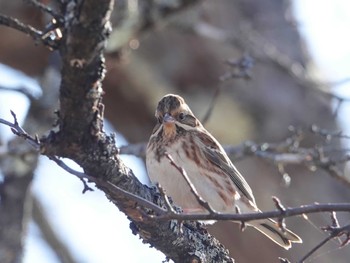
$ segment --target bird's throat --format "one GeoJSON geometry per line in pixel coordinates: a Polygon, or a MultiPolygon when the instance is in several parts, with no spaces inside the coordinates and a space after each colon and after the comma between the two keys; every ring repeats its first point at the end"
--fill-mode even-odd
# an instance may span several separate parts
{"type": "Polygon", "coordinates": [[[164,136],[168,139],[173,139],[175,137],[176,133],[176,127],[175,123],[165,123],[163,126],[163,130],[164,136]]]}

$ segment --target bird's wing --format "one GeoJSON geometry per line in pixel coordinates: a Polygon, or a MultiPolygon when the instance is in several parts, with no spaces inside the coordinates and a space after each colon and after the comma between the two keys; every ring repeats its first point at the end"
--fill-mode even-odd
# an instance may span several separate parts
{"type": "Polygon", "coordinates": [[[244,178],[232,163],[224,150],[217,141],[214,137],[213,137],[208,133],[201,133],[200,139],[204,147],[202,148],[205,156],[208,160],[216,166],[222,169],[231,179],[235,185],[243,195],[255,204],[255,200],[252,191],[250,187],[244,178]]]}

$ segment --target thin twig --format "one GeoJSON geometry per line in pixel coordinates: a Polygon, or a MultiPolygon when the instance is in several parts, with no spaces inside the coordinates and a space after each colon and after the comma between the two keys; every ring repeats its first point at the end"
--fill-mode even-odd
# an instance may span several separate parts
{"type": "Polygon", "coordinates": [[[26,0],[24,1],[36,7],[42,11],[50,15],[57,20],[63,19],[62,18],[62,16],[61,16],[55,12],[49,7],[36,0],[26,0]]]}
{"type": "Polygon", "coordinates": [[[334,138],[339,138],[350,139],[350,136],[348,135],[343,134],[343,132],[341,131],[335,131],[337,132],[330,131],[326,129],[321,128],[318,126],[314,124],[312,124],[310,129],[312,133],[319,135],[325,138],[325,139],[330,140],[334,138]]]}
{"type": "Polygon", "coordinates": [[[195,197],[199,204],[204,208],[211,214],[213,213],[213,214],[217,213],[211,206],[208,202],[207,202],[201,197],[189,178],[185,170],[181,167],[176,164],[170,154],[166,152],[165,154],[166,158],[170,161],[171,165],[172,165],[178,170],[185,180],[190,188],[190,189],[192,193],[195,197]]]}
{"type": "Polygon", "coordinates": [[[40,148],[40,142],[36,135],[34,138],[27,133],[26,133],[23,128],[21,128],[17,120],[16,114],[11,110],[10,112],[14,119],[14,122],[12,123],[0,118],[0,123],[2,123],[10,127],[12,132],[16,135],[23,138],[29,142],[29,144],[37,150],[41,149],[40,148]]]}
{"type": "Polygon", "coordinates": [[[332,239],[345,235],[346,239],[340,244],[340,248],[348,244],[350,240],[350,224],[342,227],[340,227],[334,211],[332,211],[331,214],[331,218],[332,224],[326,227],[321,228],[326,231],[330,232],[330,235],[318,244],[311,250],[301,259],[297,263],[302,263],[320,248],[332,239]]]}
{"type": "Polygon", "coordinates": [[[82,193],[84,194],[85,192],[89,191],[93,191],[93,190],[91,187],[90,188],[85,180],[86,179],[90,179],[88,180],[94,181],[94,178],[84,173],[79,172],[71,168],[67,165],[61,160],[55,156],[47,156],[49,159],[53,161],[59,166],[68,172],[74,175],[80,179],[84,186],[82,193]]]}
{"type": "MultiPolygon", "coordinates": [[[[158,214],[162,214],[167,213],[167,210],[165,210],[153,203],[143,198],[132,193],[126,191],[111,183],[112,182],[107,182],[108,185],[112,187],[113,190],[119,194],[121,194],[130,199],[136,202],[140,205],[147,208],[152,210],[156,213],[158,214]]],[[[149,216],[152,217],[154,216],[149,216]]]]}
{"type": "MultiPolygon", "coordinates": [[[[240,224],[240,230],[243,231],[246,229],[246,223],[243,221],[241,221],[240,224]]],[[[236,205],[235,204],[235,208],[236,214],[241,214],[240,208],[236,205]]]]}
{"type": "Polygon", "coordinates": [[[175,213],[177,213],[171,204],[169,199],[165,192],[165,191],[162,186],[158,183],[156,185],[159,190],[160,194],[164,199],[166,208],[168,209],[166,210],[170,212],[171,213],[177,214],[175,213]]]}
{"type": "Polygon", "coordinates": [[[209,119],[212,113],[218,97],[222,88],[222,85],[218,85],[213,95],[207,111],[202,120],[202,124],[204,125],[209,119]]]}
{"type": "MultiPolygon", "coordinates": [[[[107,182],[103,182],[99,180],[98,183],[101,184],[109,186],[109,190],[111,187],[113,191],[120,195],[120,194],[140,204],[140,205],[152,210],[155,212],[159,214],[163,214],[167,212],[167,211],[147,200],[132,193],[126,191],[122,189],[108,181],[107,182]]],[[[80,172],[75,170],[71,168],[67,165],[61,160],[54,156],[47,156],[63,169],[79,178],[83,183],[84,184],[84,188],[83,193],[88,190],[94,191],[87,184],[84,179],[88,179],[90,181],[97,183],[97,179],[85,173],[80,172]]]]}
{"type": "MultiPolygon", "coordinates": [[[[242,58],[236,59],[231,59],[226,61],[226,64],[230,66],[231,67],[230,71],[227,71],[227,72],[218,78],[222,82],[226,81],[230,79],[251,79],[251,70],[254,64],[254,61],[252,57],[248,54],[244,54],[242,58]]],[[[220,85],[216,88],[211,101],[205,115],[202,120],[202,124],[204,125],[209,119],[212,113],[218,97],[221,91],[222,91],[223,85],[220,84],[220,85]]]]}
{"type": "Polygon", "coordinates": [[[286,231],[285,221],[285,217],[284,219],[283,215],[285,212],[285,208],[282,204],[280,200],[275,196],[273,196],[272,199],[275,204],[276,208],[281,212],[281,216],[279,217],[278,218],[278,225],[280,229],[284,232],[286,231]]]}
{"type": "Polygon", "coordinates": [[[119,153],[122,154],[134,155],[140,157],[145,157],[145,156],[147,145],[146,143],[139,143],[137,144],[131,144],[119,147],[119,153]]]}
{"type": "Polygon", "coordinates": [[[323,240],[317,245],[306,254],[303,258],[298,261],[298,263],[302,263],[315,252],[333,238],[334,237],[330,236],[328,237],[323,240]]]}
{"type": "Polygon", "coordinates": [[[254,220],[283,217],[285,218],[299,215],[315,213],[336,211],[341,212],[350,212],[350,203],[326,203],[324,204],[318,204],[304,205],[297,207],[286,208],[284,212],[279,210],[259,212],[260,213],[244,213],[240,214],[232,213],[218,213],[210,214],[206,213],[200,214],[192,214],[188,213],[176,214],[165,214],[155,217],[160,220],[169,220],[173,219],[182,220],[222,220],[229,221],[246,222],[254,220]]]}
{"type": "Polygon", "coordinates": [[[29,35],[36,40],[41,40],[41,38],[42,32],[33,27],[29,25],[26,25],[19,21],[18,19],[14,18],[4,15],[0,14],[0,24],[13,28],[26,34],[29,35]]]}
{"type": "Polygon", "coordinates": [[[280,263],[292,263],[286,258],[279,257],[278,259],[280,260],[280,263]]]}
{"type": "Polygon", "coordinates": [[[18,19],[14,18],[4,15],[0,14],[0,25],[8,26],[9,27],[17,30],[26,34],[27,35],[31,36],[35,41],[43,43],[46,46],[53,49],[55,49],[58,47],[53,42],[46,38],[43,38],[43,32],[29,25],[27,25],[19,21],[18,19]]]}

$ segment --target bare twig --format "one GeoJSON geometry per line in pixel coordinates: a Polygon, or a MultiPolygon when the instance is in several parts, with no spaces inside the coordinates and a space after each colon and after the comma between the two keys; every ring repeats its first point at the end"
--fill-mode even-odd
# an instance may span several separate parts
{"type": "Polygon", "coordinates": [[[137,143],[139,144],[134,144],[123,146],[122,145],[119,149],[119,153],[121,154],[125,154],[134,155],[140,157],[145,157],[145,156],[147,145],[146,143],[137,143]]]}
{"type": "Polygon", "coordinates": [[[47,156],[49,159],[53,161],[59,166],[68,172],[74,175],[80,179],[84,186],[82,193],[84,193],[87,191],[92,191],[94,190],[90,187],[89,187],[87,183],[84,179],[88,179],[92,181],[94,181],[94,178],[84,173],[79,172],[73,169],[68,166],[61,160],[55,156],[47,156]]]}
{"type": "Polygon", "coordinates": [[[31,36],[34,40],[41,40],[41,31],[40,31],[29,25],[26,25],[21,22],[15,18],[12,18],[5,15],[0,15],[0,24],[7,26],[8,26],[24,33],[31,36]]]}
{"type": "Polygon", "coordinates": [[[319,135],[323,137],[328,141],[334,138],[339,138],[350,139],[350,136],[348,135],[343,134],[343,132],[341,131],[335,131],[337,132],[330,131],[326,129],[321,128],[318,126],[314,124],[312,124],[310,129],[312,133],[319,135]]]}
{"type": "Polygon", "coordinates": [[[168,209],[166,210],[170,212],[168,213],[172,213],[176,214],[177,213],[171,204],[169,199],[165,192],[165,191],[162,186],[158,183],[156,185],[159,190],[159,191],[161,195],[164,199],[166,208],[168,209]]]}
{"type": "MultiPolygon", "coordinates": [[[[240,224],[240,230],[243,231],[246,229],[246,225],[244,221],[241,221],[240,224]]],[[[236,214],[241,214],[240,208],[236,205],[235,206],[235,210],[236,214]]]]}
{"type": "Polygon", "coordinates": [[[36,42],[40,42],[44,44],[46,46],[50,48],[55,49],[57,48],[57,46],[54,42],[47,38],[43,38],[43,32],[29,25],[27,25],[19,21],[18,19],[14,18],[4,15],[0,14],[0,25],[8,26],[9,27],[15,29],[28,35],[32,37],[36,42]]]}
{"type": "Polygon", "coordinates": [[[213,94],[211,102],[210,101],[209,107],[204,116],[202,120],[202,124],[204,125],[209,119],[211,115],[215,105],[218,97],[221,91],[222,87],[222,85],[218,85],[215,90],[214,94],[213,94]]]}
{"type": "Polygon", "coordinates": [[[42,4],[43,3],[36,1],[38,0],[26,0],[24,1],[30,4],[44,12],[50,15],[57,20],[61,20],[62,18],[58,13],[54,12],[51,8],[46,5],[42,4]]]}
{"type": "Polygon", "coordinates": [[[285,222],[283,215],[285,211],[285,207],[283,206],[281,202],[277,197],[273,196],[272,199],[275,204],[275,205],[279,212],[280,211],[282,215],[279,217],[278,218],[278,222],[277,220],[279,228],[280,228],[284,233],[286,229],[285,222]]]}
{"type": "Polygon", "coordinates": [[[229,59],[225,61],[227,65],[229,65],[231,70],[227,72],[218,79],[221,81],[226,81],[230,79],[235,78],[251,79],[252,77],[252,73],[251,71],[255,63],[254,59],[247,53],[240,58],[238,59],[229,59]]]}
{"type": "Polygon", "coordinates": [[[123,194],[126,197],[134,201],[140,205],[147,208],[152,210],[156,213],[158,214],[162,214],[167,213],[167,210],[165,210],[155,204],[151,202],[132,193],[126,191],[109,182],[106,183],[113,188],[113,190],[119,194],[123,194]]]}
{"type": "Polygon", "coordinates": [[[12,117],[13,115],[14,121],[13,123],[12,123],[0,118],[0,123],[2,123],[10,127],[12,132],[16,135],[23,138],[28,141],[31,146],[32,146],[37,150],[41,149],[40,148],[40,141],[37,136],[33,137],[28,134],[22,129],[18,123],[16,115],[12,110],[11,113],[12,117]]]}
{"type": "Polygon", "coordinates": [[[330,236],[328,237],[323,240],[317,245],[306,254],[303,258],[298,261],[298,263],[302,263],[316,251],[324,245],[334,237],[330,236]]]}
{"type": "MultiPolygon", "coordinates": [[[[16,114],[12,111],[11,112],[12,117],[13,115],[14,120],[13,124],[9,122],[0,118],[0,123],[2,123],[10,127],[12,132],[16,135],[23,138],[33,147],[38,151],[40,150],[41,144],[39,139],[37,136],[33,137],[28,134],[19,124],[17,120],[16,114]]],[[[92,180],[93,178],[83,173],[76,171],[69,167],[62,161],[55,156],[48,156],[48,158],[52,160],[65,170],[72,174],[76,176],[83,182],[84,186],[83,193],[84,193],[89,190],[89,191],[93,191],[93,189],[88,186],[84,179],[88,179],[92,180]]]]}
{"type": "Polygon", "coordinates": [[[345,240],[340,244],[340,248],[346,245],[350,242],[350,224],[342,227],[340,227],[334,211],[332,212],[331,213],[331,218],[332,224],[328,226],[321,228],[331,234],[328,237],[323,240],[307,253],[303,258],[298,261],[298,263],[302,263],[320,248],[332,239],[337,238],[344,235],[346,236],[345,240]]]}
{"type": "Polygon", "coordinates": [[[166,158],[170,161],[171,165],[172,165],[178,170],[185,180],[190,188],[190,189],[192,193],[195,197],[200,205],[207,210],[210,214],[214,214],[217,213],[211,206],[208,202],[207,202],[201,197],[196,189],[190,180],[185,170],[181,167],[176,164],[173,159],[169,153],[165,153],[166,158]]]}
{"type": "MultiPolygon", "coordinates": [[[[336,101],[336,105],[334,110],[333,115],[336,116],[340,109],[340,108],[344,102],[349,102],[350,100],[350,98],[345,97],[337,95],[337,94],[324,88],[314,87],[315,85],[313,86],[309,86],[311,87],[317,92],[324,96],[335,100],[336,101]]],[[[324,86],[327,84],[320,84],[320,86],[324,86]]]]}
{"type": "Polygon", "coordinates": [[[306,214],[325,212],[337,211],[342,212],[350,212],[350,203],[329,203],[325,204],[319,204],[303,205],[299,207],[286,208],[284,212],[278,210],[261,212],[257,213],[244,213],[240,214],[232,213],[197,214],[165,214],[155,217],[160,220],[169,220],[173,219],[180,220],[222,220],[229,221],[246,222],[254,220],[283,217],[285,218],[295,216],[306,214]]]}
{"type": "Polygon", "coordinates": [[[283,258],[279,257],[278,259],[280,260],[280,263],[291,263],[287,258],[283,258]]]}
{"type": "MultiPolygon", "coordinates": [[[[159,214],[163,214],[167,212],[167,210],[165,210],[151,202],[145,199],[124,190],[118,187],[110,182],[103,182],[99,181],[100,184],[103,184],[112,188],[112,193],[113,191],[115,192],[123,195],[131,200],[135,201],[137,203],[142,206],[152,210],[156,213],[159,214]]],[[[96,178],[88,175],[88,174],[77,171],[71,168],[67,165],[61,160],[54,156],[50,156],[49,158],[58,164],[63,169],[79,178],[83,183],[84,185],[83,193],[89,190],[94,191],[87,184],[84,179],[88,179],[88,180],[93,182],[97,182],[96,178]]],[[[176,213],[174,209],[170,209],[171,214],[172,213],[176,213]]],[[[170,203],[169,202],[169,207],[171,207],[170,203]]]]}
{"type": "MultiPolygon", "coordinates": [[[[238,59],[230,59],[226,61],[226,64],[230,66],[230,71],[227,71],[224,75],[220,76],[219,80],[222,82],[226,81],[230,79],[251,79],[251,70],[254,64],[254,61],[252,57],[248,54],[244,54],[242,58],[238,59]]],[[[223,86],[219,85],[215,90],[215,91],[213,95],[208,109],[202,120],[202,124],[205,124],[209,119],[211,115],[218,97],[221,91],[223,86]]]]}

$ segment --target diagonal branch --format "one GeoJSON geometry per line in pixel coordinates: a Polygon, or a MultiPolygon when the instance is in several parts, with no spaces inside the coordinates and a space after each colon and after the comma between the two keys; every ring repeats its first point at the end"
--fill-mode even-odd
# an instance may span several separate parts
{"type": "Polygon", "coordinates": [[[14,18],[4,15],[1,14],[0,17],[0,24],[3,25],[7,26],[22,32],[26,34],[31,36],[34,40],[38,41],[41,40],[41,34],[42,32],[29,25],[26,25],[18,20],[19,19],[14,18]]]}
{"type": "Polygon", "coordinates": [[[54,49],[57,48],[56,44],[55,44],[47,38],[43,38],[43,32],[29,25],[27,25],[18,20],[18,19],[14,18],[1,14],[0,15],[0,25],[8,26],[9,27],[24,33],[29,36],[33,38],[36,42],[40,42],[44,44],[44,45],[54,49]]]}
{"type": "Polygon", "coordinates": [[[30,4],[44,12],[50,15],[57,20],[61,20],[63,18],[60,15],[55,12],[49,7],[36,0],[26,0],[24,1],[30,4]]]}
{"type": "Polygon", "coordinates": [[[302,263],[320,248],[332,239],[337,238],[345,234],[346,238],[344,241],[339,247],[343,247],[349,243],[350,239],[350,224],[340,227],[334,211],[331,214],[332,225],[328,225],[328,226],[321,228],[324,230],[329,232],[331,234],[326,238],[324,239],[312,249],[303,257],[298,262],[298,263],[302,263]]]}
{"type": "Polygon", "coordinates": [[[37,150],[39,150],[40,146],[40,142],[38,138],[36,136],[35,138],[29,135],[19,124],[17,120],[16,114],[11,110],[11,115],[13,116],[14,120],[14,122],[12,123],[1,118],[0,119],[0,123],[4,124],[10,127],[12,132],[16,135],[23,138],[27,140],[32,147],[37,150]]]}
{"type": "Polygon", "coordinates": [[[199,204],[204,208],[211,214],[217,214],[208,202],[203,199],[199,194],[195,187],[190,180],[185,170],[181,167],[177,165],[174,161],[172,157],[169,153],[165,153],[166,158],[170,161],[171,165],[175,167],[183,177],[187,183],[191,191],[196,198],[199,204]]]}

